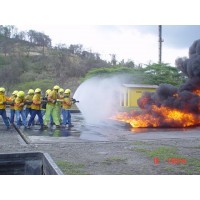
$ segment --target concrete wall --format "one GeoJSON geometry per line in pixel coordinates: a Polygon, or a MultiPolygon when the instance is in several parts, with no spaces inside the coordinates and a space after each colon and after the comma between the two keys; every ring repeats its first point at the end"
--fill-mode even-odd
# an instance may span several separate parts
{"type": "Polygon", "coordinates": [[[16,153],[0,154],[0,175],[63,175],[62,171],[59,168],[52,159],[49,155],[48,153],[38,152],[29,152],[27,153],[16,153]]]}

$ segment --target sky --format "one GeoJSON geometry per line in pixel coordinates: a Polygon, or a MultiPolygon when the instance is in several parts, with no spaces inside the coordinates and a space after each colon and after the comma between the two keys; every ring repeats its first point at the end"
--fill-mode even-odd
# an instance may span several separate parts
{"type": "MultiPolygon", "coordinates": [[[[118,62],[124,59],[126,61],[131,60],[138,64],[145,64],[157,62],[159,53],[158,46],[159,46],[158,39],[158,25],[22,25],[14,24],[18,29],[27,31],[32,29],[49,35],[52,40],[52,45],[65,44],[68,46],[71,44],[82,44],[84,50],[100,53],[102,59],[111,60],[111,54],[115,54],[118,62]]],[[[168,63],[174,66],[175,59],[178,57],[188,56],[188,50],[192,43],[199,38],[200,26],[196,25],[195,26],[189,25],[162,25],[162,36],[163,40],[162,47],[162,60],[164,63],[168,63]]]]}
{"type": "Polygon", "coordinates": [[[82,44],[84,49],[90,51],[100,54],[102,59],[111,60],[111,54],[116,54],[117,61],[126,60],[131,60],[138,64],[146,64],[158,62],[158,25],[162,25],[162,37],[164,41],[162,44],[162,62],[175,66],[175,59],[178,57],[188,57],[188,50],[192,43],[199,38],[200,27],[198,24],[198,9],[193,5],[191,13],[189,12],[189,8],[195,0],[192,0],[181,5],[181,10],[179,3],[175,4],[175,2],[170,0],[159,3],[155,0],[149,1],[141,0],[136,4],[129,0],[119,1],[106,1],[86,0],[82,1],[78,0],[71,1],[65,0],[53,0],[48,2],[36,0],[30,4],[23,0],[11,1],[2,2],[1,7],[3,8],[0,13],[0,21],[5,25],[14,25],[20,30],[28,30],[32,29],[36,31],[42,32],[49,36],[52,40],[52,45],[63,44],[69,45],[72,44],[82,44]]]}

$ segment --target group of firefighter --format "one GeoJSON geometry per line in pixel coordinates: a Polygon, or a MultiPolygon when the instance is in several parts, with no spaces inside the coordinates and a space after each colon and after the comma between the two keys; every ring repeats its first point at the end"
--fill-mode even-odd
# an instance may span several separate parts
{"type": "Polygon", "coordinates": [[[5,88],[0,87],[0,114],[2,117],[4,123],[8,129],[10,129],[10,125],[15,124],[15,119],[16,121],[17,127],[23,126],[28,129],[35,125],[36,123],[39,123],[42,129],[48,128],[48,125],[56,125],[56,128],[66,127],[66,126],[70,127],[74,126],[71,123],[71,115],[70,110],[73,103],[76,103],[76,100],[70,97],[71,90],[69,89],[65,90],[56,85],[51,89],[46,90],[45,94],[42,98],[42,92],[40,88],[34,89],[29,89],[27,94],[25,95],[24,91],[16,91],[18,90],[13,91],[11,96],[7,97],[5,94],[5,88]],[[7,118],[6,109],[8,106],[10,110],[10,116],[7,118]],[[38,118],[37,122],[35,120],[36,114],[38,118]],[[29,114],[31,116],[28,118],[29,114]]]}

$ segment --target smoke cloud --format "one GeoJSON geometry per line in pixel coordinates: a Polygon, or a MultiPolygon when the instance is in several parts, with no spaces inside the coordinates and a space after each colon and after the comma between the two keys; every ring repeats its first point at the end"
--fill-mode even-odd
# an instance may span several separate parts
{"type": "Polygon", "coordinates": [[[189,49],[189,58],[184,57],[176,59],[175,63],[178,68],[188,77],[187,81],[178,88],[168,84],[160,84],[155,93],[145,92],[138,100],[138,105],[143,110],[139,111],[133,111],[128,114],[127,113],[119,115],[116,117],[118,120],[125,121],[129,123],[134,127],[185,127],[192,126],[200,124],[200,61],[200,40],[195,40],[189,49]]]}
{"type": "Polygon", "coordinates": [[[179,90],[180,91],[185,91],[183,90],[191,91],[196,90],[200,88],[200,40],[195,40],[189,49],[189,58],[184,58],[186,57],[176,59],[176,61],[175,62],[177,67],[189,78],[186,82],[186,83],[181,86],[179,90]]]}
{"type": "Polygon", "coordinates": [[[138,101],[139,106],[143,109],[151,109],[152,104],[153,105],[157,105],[158,107],[163,106],[176,109],[183,110],[189,112],[195,113],[199,113],[200,111],[199,104],[200,106],[200,100],[199,95],[194,91],[200,90],[200,40],[195,40],[189,49],[189,58],[184,58],[186,57],[176,59],[175,63],[176,63],[177,68],[181,70],[189,79],[183,84],[178,88],[168,84],[160,84],[155,93],[144,93],[144,94],[138,101]]]}

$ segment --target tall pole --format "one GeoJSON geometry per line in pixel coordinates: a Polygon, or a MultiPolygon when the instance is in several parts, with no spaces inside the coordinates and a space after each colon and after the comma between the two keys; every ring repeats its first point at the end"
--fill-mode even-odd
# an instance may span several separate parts
{"type": "Polygon", "coordinates": [[[163,43],[162,36],[162,25],[160,25],[158,26],[159,30],[159,64],[163,63],[162,62],[162,41],[163,43]]]}

